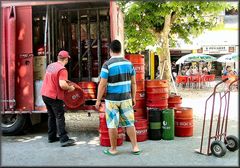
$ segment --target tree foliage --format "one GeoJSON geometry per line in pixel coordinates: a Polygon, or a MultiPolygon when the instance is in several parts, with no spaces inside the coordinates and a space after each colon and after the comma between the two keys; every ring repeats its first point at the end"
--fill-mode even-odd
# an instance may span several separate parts
{"type": "Polygon", "coordinates": [[[161,46],[162,38],[158,35],[163,32],[166,16],[169,15],[171,16],[170,21],[170,30],[167,35],[169,40],[170,40],[169,44],[173,47],[175,43],[177,38],[182,38],[187,43],[191,43],[190,35],[196,36],[201,34],[205,29],[211,29],[217,25],[217,17],[222,10],[227,7],[227,3],[223,1],[167,1],[152,0],[150,1],[128,1],[118,1],[123,11],[125,16],[124,20],[125,30],[125,44],[127,52],[131,53],[135,53],[143,51],[149,45],[156,45],[161,46]]]}

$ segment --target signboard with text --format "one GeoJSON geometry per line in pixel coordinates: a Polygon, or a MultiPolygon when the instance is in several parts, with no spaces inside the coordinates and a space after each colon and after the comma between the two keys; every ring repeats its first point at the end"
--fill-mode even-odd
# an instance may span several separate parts
{"type": "Polygon", "coordinates": [[[202,47],[203,49],[202,53],[207,54],[228,54],[229,52],[229,46],[204,46],[202,47]]]}

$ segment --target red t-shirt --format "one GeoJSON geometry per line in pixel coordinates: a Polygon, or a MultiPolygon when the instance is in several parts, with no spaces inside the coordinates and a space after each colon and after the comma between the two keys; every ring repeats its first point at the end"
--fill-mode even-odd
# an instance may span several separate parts
{"type": "Polygon", "coordinates": [[[68,80],[68,73],[66,69],[63,69],[59,71],[59,80],[68,80]]]}
{"type": "Polygon", "coordinates": [[[62,89],[61,88],[59,84],[59,80],[67,80],[68,78],[68,73],[66,69],[61,63],[57,62],[50,64],[47,68],[45,77],[43,83],[41,93],[44,96],[54,99],[58,99],[63,100],[64,98],[64,90],[62,89]]]}

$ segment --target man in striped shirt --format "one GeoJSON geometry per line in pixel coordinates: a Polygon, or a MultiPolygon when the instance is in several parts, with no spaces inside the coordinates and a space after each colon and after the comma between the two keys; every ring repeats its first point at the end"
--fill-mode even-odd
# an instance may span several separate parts
{"type": "Polygon", "coordinates": [[[103,151],[104,153],[109,155],[113,155],[117,154],[117,142],[118,132],[117,128],[121,126],[122,127],[126,127],[127,133],[131,141],[132,145],[132,153],[137,155],[141,153],[138,146],[136,138],[136,132],[134,124],[134,114],[133,107],[136,103],[135,97],[136,93],[136,81],[135,77],[136,73],[134,68],[131,62],[125,59],[121,54],[121,43],[117,40],[113,40],[110,45],[110,54],[111,58],[103,64],[100,75],[100,82],[98,87],[98,91],[97,100],[95,107],[98,109],[101,103],[102,97],[106,89],[106,96],[105,100],[106,110],[106,120],[110,138],[111,148],[103,151]]]}

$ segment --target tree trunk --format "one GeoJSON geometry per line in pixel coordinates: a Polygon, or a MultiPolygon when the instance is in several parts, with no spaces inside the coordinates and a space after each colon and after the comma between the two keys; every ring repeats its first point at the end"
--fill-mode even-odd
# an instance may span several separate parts
{"type": "Polygon", "coordinates": [[[165,21],[163,30],[158,35],[158,39],[159,39],[158,43],[161,47],[157,49],[157,53],[159,57],[159,69],[160,79],[163,79],[168,80],[168,82],[171,82],[171,62],[170,57],[169,44],[169,40],[168,36],[170,31],[171,19],[171,14],[165,16],[165,21]],[[161,74],[163,74],[162,77],[163,78],[161,78],[161,74]],[[164,63],[165,61],[165,65],[164,67],[164,63]]]}

